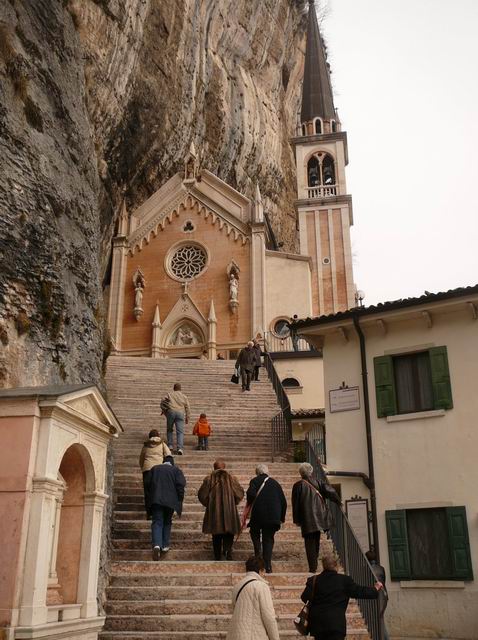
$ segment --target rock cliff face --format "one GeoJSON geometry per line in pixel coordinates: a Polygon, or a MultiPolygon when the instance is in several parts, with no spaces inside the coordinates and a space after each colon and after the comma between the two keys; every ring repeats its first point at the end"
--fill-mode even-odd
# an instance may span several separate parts
{"type": "Polygon", "coordinates": [[[258,180],[278,238],[287,250],[295,246],[295,175],[293,155],[287,139],[295,132],[304,48],[305,0],[14,0],[8,0],[0,7],[0,129],[2,165],[0,176],[0,270],[0,386],[100,380],[104,347],[102,283],[107,278],[111,239],[123,197],[131,211],[180,168],[191,141],[195,143],[203,165],[249,196],[258,180]]]}

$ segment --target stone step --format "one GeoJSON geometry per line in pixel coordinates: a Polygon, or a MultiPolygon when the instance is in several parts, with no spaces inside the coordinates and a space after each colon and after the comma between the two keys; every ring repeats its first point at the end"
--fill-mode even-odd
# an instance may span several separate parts
{"type": "MultiPolygon", "coordinates": [[[[151,528],[148,521],[144,521],[145,529],[122,529],[115,526],[112,532],[113,539],[119,542],[128,540],[133,541],[150,543],[151,539],[151,528]]],[[[188,528],[178,527],[176,522],[172,529],[171,540],[172,545],[176,546],[180,542],[186,545],[196,544],[204,539],[205,534],[202,533],[199,527],[195,528],[188,528]]],[[[288,523],[288,528],[281,529],[275,536],[275,542],[276,546],[280,542],[298,542],[303,543],[300,529],[296,527],[294,529],[292,523],[288,523]]],[[[245,540],[249,540],[249,531],[244,531],[242,536],[245,540]]],[[[133,548],[144,548],[140,545],[133,548]]],[[[126,545],[120,548],[128,548],[126,545]]]]}
{"type": "MultiPolygon", "coordinates": [[[[173,526],[171,538],[171,544],[172,550],[189,550],[209,552],[211,548],[211,538],[206,534],[196,532],[192,532],[190,537],[185,536],[184,531],[176,531],[173,526]]],[[[295,534],[277,534],[274,546],[274,557],[287,556],[287,552],[294,554],[300,554],[304,552],[304,545],[299,531],[295,534]]],[[[150,532],[145,531],[143,532],[136,532],[136,538],[130,538],[113,536],[113,547],[116,549],[147,550],[151,550],[151,539],[150,532]]],[[[233,551],[237,552],[241,550],[245,550],[252,554],[252,543],[249,535],[243,534],[234,544],[233,551]]],[[[124,536],[124,532],[120,532],[121,536],[124,536]]]]}
{"type": "MultiPolygon", "coordinates": [[[[121,573],[111,576],[111,588],[137,588],[144,589],[153,588],[153,592],[158,592],[158,588],[167,590],[173,587],[181,587],[187,589],[197,587],[204,589],[211,587],[230,587],[244,578],[244,565],[241,570],[233,573],[198,573],[184,572],[176,573],[172,572],[167,574],[167,578],[164,574],[147,574],[121,573]]],[[[267,582],[275,589],[295,588],[302,591],[310,574],[305,572],[299,573],[289,572],[285,573],[275,572],[267,575],[267,582]]]]}
{"type": "MultiPolygon", "coordinates": [[[[298,477],[298,465],[285,462],[271,463],[271,419],[281,411],[265,371],[261,371],[261,382],[253,385],[250,393],[243,393],[239,387],[230,383],[234,362],[215,361],[155,360],[148,358],[111,357],[108,362],[107,380],[109,399],[126,432],[114,443],[114,503],[112,535],[113,548],[106,608],[107,616],[105,629],[100,635],[101,640],[225,640],[231,612],[231,590],[244,576],[244,560],[253,553],[249,532],[245,530],[233,548],[234,561],[214,562],[210,536],[202,534],[203,507],[197,500],[197,492],[203,480],[211,472],[214,459],[222,458],[244,488],[248,487],[258,462],[268,462],[270,472],[282,485],[288,498],[298,477]],[[157,563],[151,560],[150,524],[144,511],[142,477],[138,464],[140,450],[150,428],[158,428],[165,437],[165,417],[160,415],[160,401],[176,382],[181,382],[191,404],[193,420],[185,427],[185,456],[175,458],[186,477],[187,483],[182,519],[174,518],[171,551],[157,563]],[[213,426],[208,452],[196,451],[197,438],[192,435],[192,423],[201,411],[206,412],[213,426]]],[[[302,606],[299,599],[309,574],[300,530],[292,524],[292,514],[289,508],[285,525],[277,534],[273,562],[273,574],[268,574],[282,638],[300,638],[291,622],[302,606]]],[[[356,603],[351,603],[348,612],[349,640],[365,640],[368,636],[356,603]]],[[[331,542],[324,540],[321,548],[331,548],[331,542]]]]}
{"type": "MultiPolygon", "coordinates": [[[[131,587],[108,587],[107,592],[109,601],[139,601],[143,602],[171,600],[187,601],[192,600],[220,600],[226,593],[230,595],[232,587],[231,581],[225,585],[206,585],[194,586],[190,585],[174,586],[170,583],[168,578],[168,586],[159,586],[153,587],[149,586],[131,587]]],[[[272,588],[271,591],[274,599],[280,600],[285,599],[291,599],[298,600],[304,588],[305,580],[304,583],[293,588],[272,588]]],[[[236,582],[240,581],[241,577],[237,576],[236,582]]]]}
{"type": "MultiPolygon", "coordinates": [[[[210,574],[220,575],[243,574],[244,570],[244,562],[238,561],[228,561],[218,562],[202,560],[200,561],[173,561],[170,560],[166,561],[155,562],[147,561],[113,561],[111,564],[111,576],[123,576],[127,577],[133,575],[137,577],[145,575],[154,576],[172,574],[180,574],[184,576],[199,574],[206,576],[210,574]]],[[[294,573],[307,574],[307,568],[303,562],[298,562],[293,560],[289,562],[274,562],[274,573],[294,573]]]]}
{"type": "MultiPolygon", "coordinates": [[[[108,632],[106,631],[99,634],[99,640],[222,640],[226,639],[227,631],[190,631],[186,637],[182,631],[170,632],[166,631],[152,632],[108,632]]],[[[359,630],[348,632],[345,640],[364,640],[369,637],[366,632],[359,630]]],[[[298,639],[302,637],[294,630],[280,630],[280,639],[287,639],[293,638],[298,639]]]]}
{"type": "MultiPolygon", "coordinates": [[[[185,615],[189,614],[196,615],[225,615],[232,614],[232,606],[230,596],[226,600],[191,599],[186,600],[180,599],[175,600],[171,599],[150,601],[137,600],[119,601],[109,601],[106,605],[106,611],[107,615],[128,615],[132,617],[157,615],[166,616],[185,615]]],[[[274,603],[276,614],[290,615],[295,616],[300,608],[300,602],[298,598],[292,599],[276,599],[274,603]]]]}
{"type": "MultiPolygon", "coordinates": [[[[173,615],[146,615],[142,616],[120,615],[107,615],[104,631],[175,631],[179,628],[183,634],[189,634],[185,637],[191,638],[191,632],[197,632],[198,628],[204,631],[227,631],[230,621],[230,615],[224,614],[205,615],[201,614],[177,614],[173,615]]],[[[298,611],[292,613],[276,615],[279,629],[290,630],[294,631],[293,619],[298,611]]],[[[348,626],[348,633],[359,634],[362,638],[367,636],[367,631],[348,626]]],[[[355,622],[353,617],[351,621],[355,622]]]]}
{"type": "MultiPolygon", "coordinates": [[[[180,547],[172,547],[167,556],[170,561],[213,561],[213,557],[212,544],[202,546],[198,544],[192,546],[194,548],[180,547]]],[[[114,561],[139,561],[152,562],[152,554],[151,547],[142,549],[128,548],[116,548],[115,540],[111,554],[114,561]]],[[[305,552],[302,544],[297,550],[293,549],[277,550],[274,547],[273,564],[273,569],[275,566],[275,562],[292,562],[301,563],[301,570],[304,570],[308,567],[305,559],[305,552]]],[[[252,544],[249,540],[249,544],[233,549],[233,558],[243,563],[253,554],[252,544]]],[[[287,546],[290,547],[291,543],[287,546]]]]}

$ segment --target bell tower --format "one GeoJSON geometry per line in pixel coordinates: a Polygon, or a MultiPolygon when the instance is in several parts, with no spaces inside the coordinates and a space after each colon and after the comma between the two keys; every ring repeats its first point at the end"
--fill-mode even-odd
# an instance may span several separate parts
{"type": "Polygon", "coordinates": [[[329,69],[324,46],[320,32],[313,0],[309,0],[309,10],[301,112],[297,135],[292,141],[295,147],[298,197],[296,204],[299,225],[300,253],[311,256],[313,273],[313,315],[324,315],[347,309],[355,305],[355,288],[353,278],[350,227],[353,223],[352,200],[346,189],[345,167],[348,163],[347,136],[341,129],[341,124],[335,109],[329,69]]]}

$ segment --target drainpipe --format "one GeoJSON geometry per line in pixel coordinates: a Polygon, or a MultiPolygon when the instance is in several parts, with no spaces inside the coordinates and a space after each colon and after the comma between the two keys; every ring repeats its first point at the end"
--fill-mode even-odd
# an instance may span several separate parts
{"type": "Polygon", "coordinates": [[[369,485],[371,505],[372,525],[373,536],[377,561],[380,562],[379,547],[378,526],[375,487],[374,466],[371,427],[367,366],[366,357],[365,337],[360,325],[358,316],[353,314],[353,321],[356,332],[359,338],[361,362],[361,372],[363,385],[364,407],[366,434],[369,474],[368,473],[370,486],[369,485]]]}

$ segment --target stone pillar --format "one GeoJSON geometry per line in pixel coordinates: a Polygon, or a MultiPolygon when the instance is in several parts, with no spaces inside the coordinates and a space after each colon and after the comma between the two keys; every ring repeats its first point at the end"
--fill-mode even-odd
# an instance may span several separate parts
{"type": "Polygon", "coordinates": [[[35,626],[47,623],[47,607],[46,602],[50,568],[49,560],[53,544],[54,528],[57,512],[57,500],[58,490],[63,488],[63,484],[56,480],[45,478],[34,478],[33,482],[24,571],[22,595],[19,616],[19,626],[35,626]]]}
{"type": "Polygon", "coordinates": [[[152,333],[152,337],[151,358],[160,358],[164,356],[164,354],[161,348],[161,337],[162,327],[160,317],[159,304],[156,304],[156,306],[152,325],[153,329],[152,333]]]}
{"type": "Polygon", "coordinates": [[[77,601],[81,605],[81,618],[91,618],[98,616],[97,599],[96,601],[100,552],[103,511],[106,500],[108,496],[99,492],[93,492],[84,496],[84,512],[79,576],[77,601]]]}
{"type": "Polygon", "coordinates": [[[252,335],[255,336],[259,333],[264,336],[266,327],[266,262],[265,253],[266,249],[265,234],[264,213],[261,194],[258,185],[256,185],[256,193],[254,206],[252,230],[251,263],[251,276],[252,284],[251,288],[252,300],[252,335]]]}
{"type": "Polygon", "coordinates": [[[53,605],[60,604],[64,601],[61,595],[61,586],[58,582],[58,577],[56,569],[58,546],[60,527],[61,507],[62,509],[64,486],[59,492],[56,497],[55,514],[53,525],[52,545],[51,548],[49,570],[47,597],[47,605],[53,605]]]}
{"type": "Polygon", "coordinates": [[[212,299],[211,302],[208,320],[208,356],[209,360],[215,360],[217,355],[217,340],[216,336],[217,324],[217,318],[215,312],[214,303],[212,299]]]}
{"type": "Polygon", "coordinates": [[[128,245],[126,235],[114,237],[113,242],[112,268],[108,314],[108,325],[114,346],[114,350],[121,350],[122,329],[124,309],[124,299],[125,279],[127,259],[127,247],[128,245]]]}

